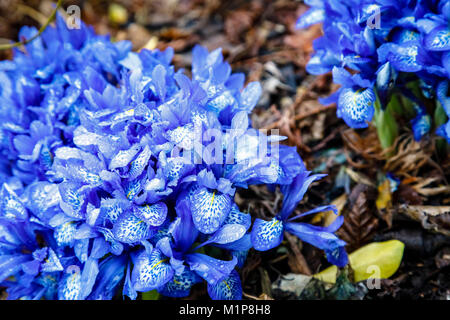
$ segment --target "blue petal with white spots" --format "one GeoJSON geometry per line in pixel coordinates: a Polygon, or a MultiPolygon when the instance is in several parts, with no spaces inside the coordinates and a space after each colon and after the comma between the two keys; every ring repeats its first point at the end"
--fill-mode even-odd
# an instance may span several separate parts
{"type": "Polygon", "coordinates": [[[189,296],[191,289],[193,285],[202,281],[202,279],[195,273],[189,270],[185,269],[183,273],[179,275],[175,274],[171,280],[166,283],[163,287],[158,289],[158,292],[163,295],[169,297],[177,298],[181,298],[189,296]]]}
{"type": "Polygon", "coordinates": [[[449,27],[444,25],[445,26],[440,26],[434,29],[428,34],[425,37],[424,42],[425,48],[431,51],[446,51],[450,50],[450,31],[449,27]]]}
{"type": "Polygon", "coordinates": [[[120,217],[115,223],[112,232],[114,234],[114,238],[119,241],[125,243],[133,244],[149,238],[150,234],[150,228],[148,224],[142,219],[130,212],[128,212],[120,217]]]}
{"type": "Polygon", "coordinates": [[[41,266],[41,271],[44,272],[52,272],[63,271],[63,267],[58,257],[54,251],[53,249],[49,248],[48,252],[48,256],[44,263],[41,266]]]}
{"type": "Polygon", "coordinates": [[[275,217],[271,220],[267,221],[260,219],[255,219],[251,232],[251,239],[254,249],[260,251],[265,251],[273,248],[279,245],[283,238],[284,222],[275,217]]]}
{"type": "Polygon", "coordinates": [[[134,268],[132,272],[131,279],[133,286],[136,291],[146,292],[161,287],[171,280],[174,275],[174,271],[169,262],[169,258],[163,255],[160,250],[155,249],[149,254],[145,251],[143,252],[137,257],[134,268]]]}
{"type": "Polygon", "coordinates": [[[61,247],[68,246],[72,247],[74,243],[75,237],[75,233],[77,229],[77,226],[75,222],[71,221],[63,224],[57,227],[55,227],[54,232],[54,237],[57,244],[61,247]]]}
{"type": "Polygon", "coordinates": [[[61,200],[60,204],[61,208],[68,216],[79,219],[83,217],[82,211],[83,209],[83,205],[85,202],[85,196],[79,192],[79,186],[75,184],[63,182],[64,183],[59,184],[59,191],[61,196],[61,200]]]}
{"type": "Polygon", "coordinates": [[[80,268],[76,266],[72,271],[68,271],[63,277],[60,281],[58,287],[58,300],[81,300],[81,289],[82,289],[80,268]]]}
{"type": "Polygon", "coordinates": [[[243,225],[246,229],[247,230],[250,228],[251,224],[251,215],[240,211],[236,204],[234,204],[231,209],[230,212],[224,222],[224,224],[238,224],[243,225]]]}
{"type": "Polygon", "coordinates": [[[167,216],[167,212],[168,210],[166,204],[163,202],[159,202],[151,205],[138,206],[134,208],[134,214],[138,217],[145,221],[152,226],[158,226],[162,225],[165,221],[167,216]]]}
{"type": "Polygon", "coordinates": [[[374,114],[374,107],[375,95],[372,89],[370,88],[354,90],[351,88],[345,88],[340,92],[338,103],[338,116],[344,119],[347,125],[353,128],[364,128],[368,126],[368,122],[370,122],[374,114]]]}
{"type": "Polygon", "coordinates": [[[28,218],[28,214],[26,209],[24,205],[13,190],[8,186],[5,182],[2,186],[0,193],[0,216],[4,217],[8,219],[16,220],[24,220],[28,218]]]}
{"type": "Polygon", "coordinates": [[[239,275],[236,270],[233,270],[228,277],[223,278],[214,285],[210,284],[209,283],[207,289],[208,293],[212,300],[242,300],[242,288],[241,281],[239,275]]]}
{"type": "Polygon", "coordinates": [[[144,148],[135,159],[131,162],[129,171],[128,172],[128,178],[132,180],[137,178],[137,177],[141,175],[147,165],[149,160],[151,156],[151,151],[147,144],[144,148]]]}
{"type": "Polygon", "coordinates": [[[232,200],[230,196],[225,194],[219,194],[216,191],[212,192],[205,188],[200,188],[195,191],[190,198],[190,203],[193,221],[197,229],[202,233],[209,234],[215,232],[223,223],[231,210],[232,200]]]}

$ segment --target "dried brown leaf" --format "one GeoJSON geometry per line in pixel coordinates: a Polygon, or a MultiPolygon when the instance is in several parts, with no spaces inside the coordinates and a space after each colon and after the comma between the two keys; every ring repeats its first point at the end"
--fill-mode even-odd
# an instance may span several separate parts
{"type": "Polygon", "coordinates": [[[347,209],[344,209],[344,222],[342,227],[336,232],[342,239],[348,243],[347,250],[352,251],[360,247],[371,240],[378,226],[378,220],[374,215],[372,211],[375,207],[374,200],[370,195],[375,193],[374,189],[364,184],[358,184],[353,189],[349,197],[347,209]]]}

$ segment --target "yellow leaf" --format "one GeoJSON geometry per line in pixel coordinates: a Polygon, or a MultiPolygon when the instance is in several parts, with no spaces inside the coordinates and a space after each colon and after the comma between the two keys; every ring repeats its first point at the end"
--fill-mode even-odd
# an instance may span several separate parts
{"type": "Polygon", "coordinates": [[[399,267],[403,256],[404,245],[401,241],[395,240],[391,240],[383,242],[375,242],[367,245],[355,251],[349,255],[349,259],[350,265],[354,271],[354,277],[356,282],[372,278],[386,279],[393,275],[399,267]],[[376,268],[379,268],[379,273],[375,272],[376,268]]]}
{"type": "MultiPolygon", "coordinates": [[[[391,240],[383,242],[377,242],[371,243],[349,254],[349,263],[354,272],[354,280],[357,282],[369,279],[386,279],[393,275],[399,267],[403,256],[404,245],[401,241],[395,240],[391,240]]],[[[326,282],[335,283],[337,271],[337,266],[332,266],[315,275],[313,277],[326,282]]]]}
{"type": "Polygon", "coordinates": [[[155,36],[152,36],[149,40],[139,51],[143,49],[153,50],[157,47],[159,39],[155,36]]]}
{"type": "Polygon", "coordinates": [[[391,205],[392,197],[391,198],[390,182],[387,178],[385,181],[378,186],[378,196],[376,202],[376,206],[378,210],[382,210],[386,208],[391,205]]]}
{"type": "Polygon", "coordinates": [[[344,193],[342,195],[332,201],[331,204],[336,206],[337,210],[337,214],[333,214],[335,213],[333,211],[329,211],[321,212],[317,214],[312,218],[311,223],[318,223],[323,220],[323,226],[329,226],[341,213],[347,201],[347,195],[348,194],[344,193]]]}

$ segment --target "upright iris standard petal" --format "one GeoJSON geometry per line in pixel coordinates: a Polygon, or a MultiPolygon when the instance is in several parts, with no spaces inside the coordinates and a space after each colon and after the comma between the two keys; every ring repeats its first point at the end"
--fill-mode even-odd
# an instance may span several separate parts
{"type": "Polygon", "coordinates": [[[233,270],[228,277],[222,279],[214,285],[208,284],[207,290],[210,297],[214,300],[242,300],[242,290],[241,281],[239,275],[236,270],[233,270]]]}
{"type": "Polygon", "coordinates": [[[368,122],[371,121],[374,114],[374,108],[375,94],[371,88],[363,88],[356,90],[350,88],[346,88],[341,91],[338,102],[338,107],[340,115],[344,120],[346,124],[353,128],[364,128],[368,126],[368,122]]]}
{"type": "Polygon", "coordinates": [[[282,207],[280,213],[281,220],[285,221],[294,210],[302,199],[307,190],[311,183],[324,177],[324,174],[316,174],[310,175],[311,172],[307,171],[303,167],[303,170],[294,177],[292,183],[288,185],[281,187],[284,194],[284,198],[282,207]]]}
{"type": "Polygon", "coordinates": [[[137,258],[131,276],[131,281],[135,290],[143,292],[152,290],[161,287],[171,280],[174,274],[174,271],[169,263],[169,258],[163,255],[161,251],[155,248],[150,255],[144,250],[137,258]]]}
{"type": "Polygon", "coordinates": [[[260,251],[265,251],[273,248],[279,245],[283,239],[284,223],[280,219],[275,217],[271,220],[267,221],[260,219],[256,219],[253,225],[251,232],[251,239],[254,249],[260,251]]]}
{"type": "Polygon", "coordinates": [[[411,120],[414,137],[415,141],[420,141],[422,137],[430,131],[431,125],[431,117],[427,114],[421,112],[412,120],[411,120]]]}
{"type": "Polygon", "coordinates": [[[325,10],[321,8],[310,8],[310,9],[301,16],[300,16],[296,22],[295,28],[297,29],[301,29],[306,28],[314,24],[315,24],[319,23],[323,21],[325,17],[325,10]]]}
{"type": "Polygon", "coordinates": [[[90,293],[89,299],[98,300],[111,300],[114,296],[120,285],[125,275],[126,261],[125,257],[111,257],[111,256],[101,261],[99,268],[99,275],[91,294],[90,293]]]}
{"type": "Polygon", "coordinates": [[[221,194],[216,191],[210,191],[205,188],[197,189],[190,198],[190,203],[193,221],[197,229],[201,232],[206,234],[210,234],[216,231],[222,225],[230,211],[232,204],[232,200],[230,196],[226,194],[221,194]]]}

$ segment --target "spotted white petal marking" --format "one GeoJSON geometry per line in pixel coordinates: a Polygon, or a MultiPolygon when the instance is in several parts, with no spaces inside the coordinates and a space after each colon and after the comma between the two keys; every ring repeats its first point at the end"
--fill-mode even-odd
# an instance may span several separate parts
{"type": "Polygon", "coordinates": [[[271,221],[267,221],[259,219],[256,219],[252,228],[251,235],[251,240],[255,250],[262,251],[268,250],[277,246],[281,243],[283,236],[284,225],[282,221],[274,217],[271,221]]]}
{"type": "Polygon", "coordinates": [[[161,202],[151,205],[147,205],[135,207],[135,211],[134,212],[136,216],[142,219],[152,226],[159,226],[163,224],[167,216],[167,207],[165,203],[161,202]]]}
{"type": "Polygon", "coordinates": [[[133,244],[139,242],[148,238],[149,234],[149,225],[143,220],[137,217],[133,213],[129,212],[120,217],[115,223],[112,231],[116,240],[125,243],[133,244]]]}
{"type": "Polygon", "coordinates": [[[169,263],[169,258],[165,257],[159,249],[155,249],[149,254],[145,251],[138,256],[136,260],[135,266],[132,272],[132,281],[135,291],[147,291],[155,289],[162,286],[170,280],[171,280],[174,274],[174,270],[169,263]]]}
{"type": "Polygon", "coordinates": [[[375,96],[373,90],[369,88],[365,89],[360,89],[356,91],[350,88],[345,88],[347,89],[343,89],[339,97],[338,104],[339,110],[345,122],[350,126],[354,128],[360,128],[367,127],[368,124],[372,119],[374,113],[374,109],[373,104],[375,100],[375,96]]]}
{"type": "Polygon", "coordinates": [[[126,150],[120,150],[114,157],[111,161],[109,165],[109,170],[115,170],[113,169],[124,167],[128,165],[136,155],[140,149],[140,145],[133,145],[130,149],[126,150]]]}
{"type": "Polygon", "coordinates": [[[163,288],[158,290],[162,295],[169,297],[178,298],[185,297],[189,296],[191,287],[195,284],[203,280],[193,272],[189,270],[185,269],[185,270],[182,274],[178,275],[175,274],[171,280],[165,284],[163,288]]]}
{"type": "Polygon", "coordinates": [[[218,230],[230,212],[232,204],[232,200],[230,196],[225,194],[220,194],[217,192],[212,192],[204,188],[196,190],[190,198],[193,221],[197,229],[202,233],[209,234],[218,230]]]}
{"type": "Polygon", "coordinates": [[[58,300],[79,300],[81,297],[81,274],[78,270],[78,272],[74,272],[65,274],[59,284],[58,289],[58,300]]]}
{"type": "Polygon", "coordinates": [[[76,223],[72,221],[63,224],[59,226],[54,229],[54,238],[58,246],[62,247],[67,246],[72,246],[74,242],[74,238],[76,230],[76,223]]]}
{"type": "Polygon", "coordinates": [[[181,148],[186,150],[190,150],[194,147],[195,131],[192,123],[186,124],[188,125],[178,127],[172,130],[167,131],[166,136],[166,138],[177,146],[181,148]]]}
{"type": "Polygon", "coordinates": [[[151,156],[151,151],[147,144],[145,147],[136,158],[136,159],[131,162],[130,168],[128,174],[128,178],[130,179],[134,179],[141,175],[147,165],[149,160],[151,156]]]}
{"type": "Polygon", "coordinates": [[[27,211],[24,205],[20,200],[14,191],[5,183],[4,183],[0,192],[0,216],[10,219],[20,219],[22,220],[27,219],[28,215],[27,211]]]}
{"type": "Polygon", "coordinates": [[[445,51],[450,50],[450,30],[448,26],[441,26],[443,27],[438,27],[434,29],[428,34],[425,37],[424,43],[426,48],[429,50],[434,51],[445,51]]]}
{"type": "Polygon", "coordinates": [[[237,271],[233,270],[228,277],[224,278],[213,285],[208,283],[208,293],[213,300],[242,300],[242,288],[240,279],[239,275],[237,271]]]}

